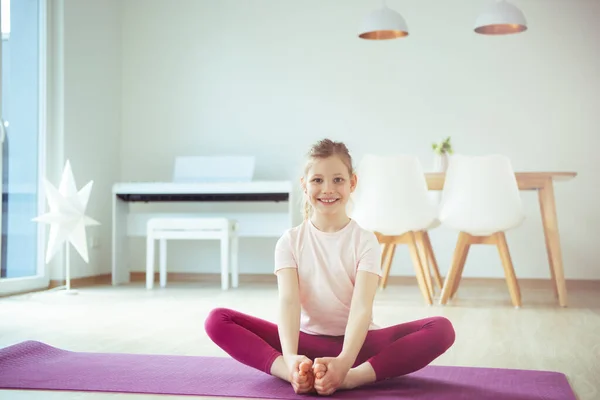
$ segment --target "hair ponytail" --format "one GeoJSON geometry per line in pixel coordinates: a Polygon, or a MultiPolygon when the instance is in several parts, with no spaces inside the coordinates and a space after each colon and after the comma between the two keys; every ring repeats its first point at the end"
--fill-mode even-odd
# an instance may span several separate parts
{"type": "Polygon", "coordinates": [[[302,208],[303,212],[303,216],[304,220],[306,220],[310,219],[312,212],[312,206],[306,197],[305,195],[303,202],[303,206],[302,208]]]}

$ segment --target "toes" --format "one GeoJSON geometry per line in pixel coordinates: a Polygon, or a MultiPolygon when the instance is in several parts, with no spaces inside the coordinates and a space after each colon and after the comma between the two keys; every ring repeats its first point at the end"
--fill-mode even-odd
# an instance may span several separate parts
{"type": "Polygon", "coordinates": [[[305,362],[300,363],[299,367],[299,371],[302,372],[306,373],[306,372],[310,371],[310,370],[312,366],[310,362],[304,361],[305,362]]]}
{"type": "Polygon", "coordinates": [[[316,378],[319,379],[323,378],[327,370],[326,366],[323,364],[315,364],[313,371],[315,375],[316,378]]]}

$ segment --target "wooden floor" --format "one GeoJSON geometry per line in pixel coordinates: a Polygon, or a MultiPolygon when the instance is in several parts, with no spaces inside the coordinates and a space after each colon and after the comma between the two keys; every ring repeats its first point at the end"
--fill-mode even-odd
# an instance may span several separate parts
{"type": "MultiPolygon", "coordinates": [[[[226,356],[207,337],[203,330],[203,322],[209,310],[217,306],[230,307],[275,321],[276,309],[272,307],[277,295],[272,284],[245,284],[237,290],[222,292],[215,283],[172,283],[165,289],[145,290],[142,282],[120,287],[101,286],[82,288],[78,296],[69,296],[60,291],[41,292],[0,299],[0,348],[26,340],[38,340],[60,348],[77,351],[226,356]]],[[[456,299],[445,306],[424,306],[417,285],[394,285],[379,293],[376,298],[375,321],[383,326],[434,315],[444,315],[454,323],[457,336],[454,346],[433,363],[440,365],[495,367],[560,371],[566,374],[579,399],[600,399],[600,290],[596,287],[569,289],[569,308],[558,307],[550,287],[522,285],[523,309],[513,309],[506,286],[503,282],[480,284],[464,281],[461,285],[456,299]]],[[[0,398],[15,399],[183,399],[196,397],[70,392],[0,391],[0,398]]]]}

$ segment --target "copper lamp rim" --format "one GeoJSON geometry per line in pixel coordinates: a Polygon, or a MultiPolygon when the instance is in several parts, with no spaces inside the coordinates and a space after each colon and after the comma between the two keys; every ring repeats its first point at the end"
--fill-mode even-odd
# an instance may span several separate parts
{"type": "Polygon", "coordinates": [[[374,31],[364,32],[358,35],[360,38],[368,40],[387,40],[399,38],[404,37],[409,35],[408,31],[396,30],[387,30],[380,30],[374,31]]]}
{"type": "Polygon", "coordinates": [[[529,28],[525,25],[519,24],[493,24],[481,26],[474,28],[474,32],[481,34],[493,35],[512,34],[520,33],[525,31],[529,28]]]}

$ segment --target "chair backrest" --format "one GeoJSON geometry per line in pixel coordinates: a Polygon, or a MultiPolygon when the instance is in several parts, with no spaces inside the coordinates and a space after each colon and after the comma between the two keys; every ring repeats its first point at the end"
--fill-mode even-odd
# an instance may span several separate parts
{"type": "Polygon", "coordinates": [[[217,182],[248,182],[252,180],[255,167],[255,157],[251,156],[180,156],[175,158],[175,164],[173,178],[174,182],[196,183],[217,182]]]}
{"type": "Polygon", "coordinates": [[[495,232],[508,230],[520,224],[524,218],[524,211],[514,171],[508,157],[502,155],[470,156],[456,154],[452,156],[447,170],[440,207],[440,221],[445,225],[455,229],[476,235],[487,235],[495,232]]]}
{"type": "Polygon", "coordinates": [[[351,198],[348,209],[350,216],[366,229],[378,232],[384,235],[400,235],[409,231],[424,230],[436,219],[436,209],[429,199],[427,184],[422,166],[417,157],[410,155],[381,155],[367,154],[362,158],[357,169],[358,182],[357,187],[351,198]]]}

